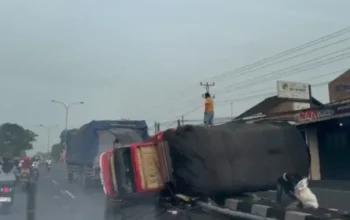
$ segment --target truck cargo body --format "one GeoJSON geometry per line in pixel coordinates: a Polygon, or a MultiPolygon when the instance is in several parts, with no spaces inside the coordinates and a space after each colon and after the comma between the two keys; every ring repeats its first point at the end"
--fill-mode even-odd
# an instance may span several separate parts
{"type": "Polygon", "coordinates": [[[136,121],[126,120],[124,121],[93,121],[81,127],[69,140],[67,149],[67,157],[68,179],[76,175],[81,183],[85,187],[100,183],[100,172],[99,159],[101,154],[109,149],[113,148],[113,144],[116,138],[122,144],[129,144],[142,141],[148,139],[148,129],[145,121],[136,121]]]}

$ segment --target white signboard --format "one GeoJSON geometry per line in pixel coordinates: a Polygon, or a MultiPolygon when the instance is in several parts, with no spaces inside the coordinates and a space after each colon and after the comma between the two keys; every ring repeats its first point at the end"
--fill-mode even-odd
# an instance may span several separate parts
{"type": "Polygon", "coordinates": [[[278,97],[283,98],[298,99],[305,100],[309,100],[310,98],[309,84],[297,82],[279,81],[277,81],[277,89],[278,97]]]}
{"type": "Polygon", "coordinates": [[[293,105],[293,110],[298,111],[296,110],[301,110],[310,108],[310,103],[294,102],[293,105]]]}

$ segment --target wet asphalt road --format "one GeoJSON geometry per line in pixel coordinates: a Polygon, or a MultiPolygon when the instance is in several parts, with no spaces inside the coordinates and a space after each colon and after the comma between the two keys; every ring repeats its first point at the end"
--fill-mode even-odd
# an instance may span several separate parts
{"type": "MultiPolygon", "coordinates": [[[[85,220],[117,220],[122,218],[119,216],[114,216],[107,219],[104,212],[105,200],[102,190],[95,190],[88,192],[84,192],[78,184],[68,184],[64,167],[61,165],[54,165],[50,173],[43,169],[41,169],[40,177],[38,182],[36,212],[36,220],[60,220],[64,219],[85,220]]],[[[350,210],[350,191],[322,188],[312,188],[317,196],[321,207],[332,208],[342,210],[350,210]]],[[[140,207],[130,208],[125,211],[127,218],[124,220],[133,220],[176,219],[168,215],[164,216],[155,217],[155,208],[153,204],[140,207]]],[[[27,193],[17,190],[15,194],[15,203],[10,214],[0,216],[0,220],[26,220],[26,205],[27,193]]],[[[204,220],[225,219],[223,218],[216,218],[212,216],[200,214],[193,214],[192,219],[204,220]]],[[[266,192],[258,193],[258,195],[273,200],[276,192],[266,192]]],[[[175,218],[179,220],[188,218],[184,216],[184,218],[175,218]]]]}
{"type": "MultiPolygon", "coordinates": [[[[88,194],[83,192],[79,186],[75,184],[68,184],[67,181],[64,168],[60,165],[53,166],[51,173],[42,168],[40,171],[40,177],[37,185],[36,204],[36,220],[60,220],[65,219],[90,220],[103,219],[104,201],[102,192],[98,191],[97,192],[88,194]]],[[[26,208],[27,194],[18,189],[15,193],[15,200],[14,205],[11,211],[8,215],[0,215],[1,220],[26,220],[26,208]]]]}
{"type": "MultiPolygon", "coordinates": [[[[89,192],[84,192],[80,186],[76,183],[68,184],[65,168],[61,165],[53,165],[51,172],[47,172],[44,168],[41,168],[39,180],[37,186],[36,211],[36,220],[60,220],[64,219],[85,220],[156,220],[169,220],[173,218],[167,214],[155,217],[156,213],[154,204],[140,206],[124,210],[125,218],[122,219],[120,215],[109,216],[107,219],[104,211],[105,205],[105,198],[102,189],[98,190],[92,190],[89,192]]],[[[18,189],[15,193],[15,199],[14,206],[8,215],[0,215],[0,220],[26,220],[26,206],[27,194],[18,189]]],[[[213,220],[218,219],[202,215],[195,215],[199,217],[192,216],[194,220],[204,220],[208,219],[213,220]]],[[[175,218],[178,220],[187,219],[187,217],[182,218],[175,218]]]]}

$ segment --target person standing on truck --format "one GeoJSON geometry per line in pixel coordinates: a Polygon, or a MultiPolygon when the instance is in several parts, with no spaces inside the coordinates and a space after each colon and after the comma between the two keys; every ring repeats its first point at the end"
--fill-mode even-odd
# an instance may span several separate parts
{"type": "Polygon", "coordinates": [[[205,94],[205,102],[204,119],[204,123],[206,127],[211,126],[213,125],[214,111],[214,106],[213,99],[212,99],[210,94],[208,92],[206,93],[205,94]]]}

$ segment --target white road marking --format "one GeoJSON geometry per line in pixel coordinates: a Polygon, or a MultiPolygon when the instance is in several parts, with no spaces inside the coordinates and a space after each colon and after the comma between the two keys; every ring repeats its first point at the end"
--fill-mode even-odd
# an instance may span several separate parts
{"type": "Polygon", "coordinates": [[[71,198],[75,199],[76,197],[71,193],[67,190],[65,190],[65,193],[69,195],[71,198]]]}
{"type": "Polygon", "coordinates": [[[57,186],[59,184],[54,180],[52,180],[53,184],[57,186]]]}
{"type": "Polygon", "coordinates": [[[268,192],[276,193],[275,192],[277,191],[275,190],[268,190],[268,192]]]}

